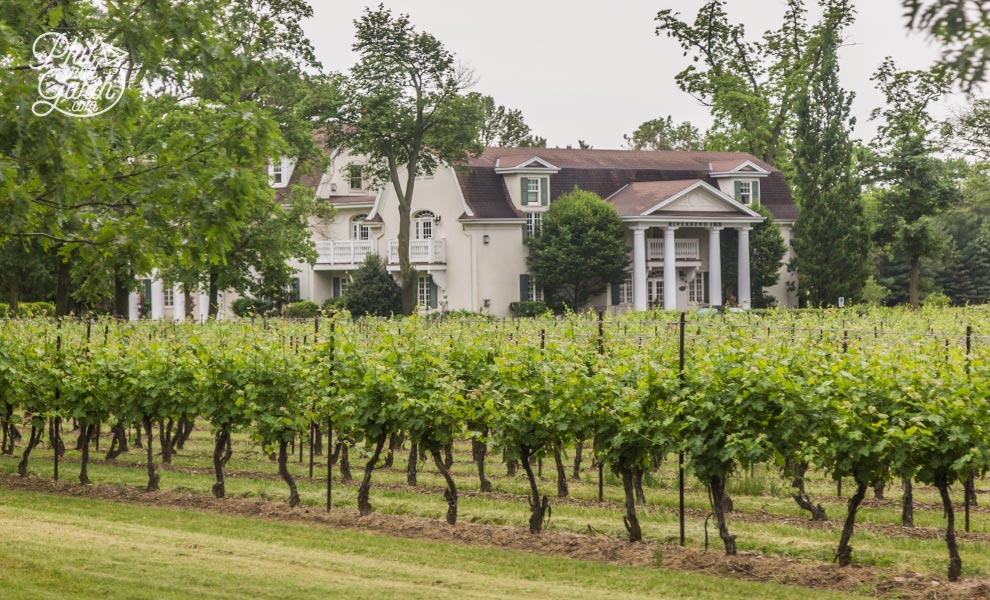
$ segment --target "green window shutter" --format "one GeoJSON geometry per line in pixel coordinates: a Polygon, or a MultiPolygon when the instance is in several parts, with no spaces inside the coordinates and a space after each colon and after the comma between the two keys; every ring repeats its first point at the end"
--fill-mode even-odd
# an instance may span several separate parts
{"type": "Polygon", "coordinates": [[[752,204],[755,205],[759,203],[761,190],[760,187],[760,180],[755,180],[751,183],[752,197],[753,201],[752,204]]]}
{"type": "Polygon", "coordinates": [[[433,280],[432,275],[429,275],[429,302],[430,308],[434,309],[438,307],[438,289],[436,285],[433,280]]]}
{"type": "Polygon", "coordinates": [[[734,181],[734,197],[736,201],[741,201],[741,188],[742,182],[738,181],[734,181]]]}
{"type": "Polygon", "coordinates": [[[548,206],[549,202],[549,177],[546,178],[542,178],[540,189],[541,189],[541,197],[540,201],[542,206],[548,206]]]}
{"type": "Polygon", "coordinates": [[[520,201],[521,205],[526,205],[528,198],[528,184],[529,178],[523,177],[521,179],[521,194],[520,201]]]}
{"type": "Polygon", "coordinates": [[[614,307],[620,304],[620,284],[612,283],[611,286],[611,303],[614,307]]]}
{"type": "Polygon", "coordinates": [[[334,298],[339,298],[341,295],[341,279],[338,277],[332,277],[332,283],[333,287],[332,296],[334,298]]]}
{"type": "Polygon", "coordinates": [[[709,272],[702,272],[703,294],[703,302],[707,304],[710,303],[709,286],[709,272]]]}
{"type": "Polygon", "coordinates": [[[520,300],[524,302],[530,301],[529,293],[530,283],[530,276],[527,274],[521,274],[519,279],[520,283],[520,300]]]}

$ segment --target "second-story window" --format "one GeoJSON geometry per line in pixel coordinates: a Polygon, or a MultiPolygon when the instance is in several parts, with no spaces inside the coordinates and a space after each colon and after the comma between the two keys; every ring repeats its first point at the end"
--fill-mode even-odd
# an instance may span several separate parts
{"type": "Polygon", "coordinates": [[[282,160],[277,161],[273,162],[272,169],[273,183],[277,184],[281,184],[283,181],[283,169],[282,160]]]}
{"type": "Polygon", "coordinates": [[[172,287],[167,287],[163,289],[163,304],[164,308],[174,308],[174,291],[172,287]]]}
{"type": "Polygon", "coordinates": [[[760,198],[758,181],[735,181],[735,199],[741,203],[748,206],[758,203],[760,198]]]}
{"type": "Polygon", "coordinates": [[[435,216],[431,211],[419,211],[414,216],[414,239],[419,240],[426,240],[433,239],[435,216]]]}
{"type": "Polygon", "coordinates": [[[360,191],[364,189],[363,173],[363,169],[361,165],[350,165],[348,169],[349,185],[350,190],[355,191],[360,191]]]}
{"type": "Polygon", "coordinates": [[[351,218],[351,240],[365,241],[370,239],[370,228],[366,223],[367,215],[358,215],[351,218]]]}
{"type": "Polygon", "coordinates": [[[540,196],[541,180],[538,178],[527,178],[526,194],[525,201],[526,204],[539,204],[540,200],[540,196]]]}

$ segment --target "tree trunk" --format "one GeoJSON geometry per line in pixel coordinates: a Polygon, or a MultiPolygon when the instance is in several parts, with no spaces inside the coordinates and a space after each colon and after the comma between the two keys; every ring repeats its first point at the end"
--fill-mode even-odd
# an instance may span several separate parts
{"type": "Polygon", "coordinates": [[[400,450],[403,441],[402,436],[396,433],[389,436],[388,449],[383,466],[385,468],[392,468],[394,463],[394,457],[396,450],[400,450]]]}
{"type": "Polygon", "coordinates": [[[161,451],[162,461],[165,464],[170,464],[172,456],[173,433],[174,421],[171,417],[164,421],[159,421],[159,431],[161,451]]]}
{"type": "Polygon", "coordinates": [[[912,256],[910,263],[909,286],[909,300],[911,308],[916,310],[919,306],[919,286],[921,258],[912,256]]]}
{"type": "Polygon", "coordinates": [[[214,318],[217,316],[219,307],[218,302],[218,297],[219,293],[218,286],[218,275],[215,269],[210,269],[208,285],[208,318],[214,318]]]}
{"type": "Polygon", "coordinates": [[[622,468],[621,473],[625,495],[625,502],[626,514],[623,520],[628,533],[630,542],[637,542],[642,541],[642,533],[636,513],[635,487],[633,474],[631,468],[622,468]]]}
{"type": "Polygon", "coordinates": [[[84,440],[81,450],[81,462],[79,480],[81,484],[86,485],[91,483],[88,477],[88,471],[89,451],[90,441],[94,436],[96,432],[96,424],[81,427],[83,433],[81,435],[84,440]]]}
{"type": "Polygon", "coordinates": [[[136,430],[135,440],[134,444],[135,448],[141,449],[143,448],[142,441],[142,427],[137,425],[136,430]]]}
{"type": "Polygon", "coordinates": [[[451,443],[444,446],[444,464],[446,469],[451,469],[453,465],[454,461],[453,456],[453,444],[451,443]]]}
{"type": "Polygon", "coordinates": [[[562,459],[561,445],[559,442],[554,444],[554,450],[553,448],[557,477],[557,493],[559,498],[564,498],[568,496],[569,492],[567,481],[566,471],[562,459]]]}
{"type": "Polygon", "coordinates": [[[366,464],[363,479],[358,491],[358,508],[360,516],[366,516],[372,512],[372,506],[369,501],[370,488],[372,473],[387,439],[387,433],[382,433],[377,440],[374,453],[370,460],[366,464]]]}
{"type": "Polygon", "coordinates": [[[636,501],[640,504],[645,506],[647,503],[642,483],[644,471],[641,467],[635,467],[632,474],[636,497],[636,501]]]}
{"type": "Polygon", "coordinates": [[[173,443],[173,455],[178,450],[184,449],[184,445],[191,435],[195,426],[195,417],[189,419],[184,415],[180,417],[173,443]]]}
{"type": "Polygon", "coordinates": [[[225,427],[216,433],[213,455],[213,462],[215,471],[216,481],[212,488],[212,492],[216,498],[221,498],[225,497],[225,482],[223,470],[225,463],[224,456],[229,440],[229,432],[225,427]]]}
{"type": "Polygon", "coordinates": [[[881,480],[881,481],[874,484],[873,488],[874,494],[874,498],[878,500],[884,500],[885,482],[881,480]]]}
{"type": "Polygon", "coordinates": [[[61,420],[58,416],[49,421],[49,443],[54,452],[55,456],[60,458],[65,456],[65,447],[61,437],[61,420]]]}
{"type": "Polygon", "coordinates": [[[581,466],[584,442],[580,440],[575,448],[575,455],[573,465],[572,479],[575,481],[580,481],[581,466]]]}
{"type": "Polygon", "coordinates": [[[124,422],[119,419],[113,427],[113,437],[110,441],[110,447],[107,451],[106,460],[114,460],[119,456],[127,451],[127,431],[124,427],[124,422]]]}
{"type": "Polygon", "coordinates": [[[959,553],[954,528],[954,511],[949,493],[948,484],[944,479],[935,483],[940,493],[946,518],[946,544],[950,557],[947,576],[950,581],[957,581],[961,575],[962,563],[959,553]]]}
{"type": "Polygon", "coordinates": [[[44,433],[44,424],[39,429],[32,418],[31,432],[28,443],[22,455],[22,458],[18,465],[17,471],[20,477],[27,477],[27,467],[30,454],[33,450],[42,440],[44,433]]]}
{"type": "Polygon", "coordinates": [[[913,486],[910,478],[903,478],[902,481],[903,494],[902,501],[902,506],[901,525],[904,527],[914,527],[913,516],[913,486]]]}
{"type": "Polygon", "coordinates": [[[472,456],[477,467],[480,484],[480,488],[481,492],[492,492],[492,482],[486,478],[485,471],[485,466],[487,451],[487,447],[486,443],[476,439],[472,439],[472,456]]]}
{"type": "Polygon", "coordinates": [[[154,437],[152,420],[148,417],[144,417],[143,422],[146,437],[146,444],[148,480],[146,491],[150,492],[159,490],[160,477],[155,468],[153,457],[153,439],[154,437]]]}
{"type": "Polygon", "coordinates": [[[69,258],[56,255],[56,284],[55,307],[56,316],[63,316],[68,315],[70,308],[71,276],[69,258]]]}
{"type": "Polygon", "coordinates": [[[444,497],[448,505],[448,509],[446,515],[446,520],[449,525],[455,525],[457,518],[457,503],[458,499],[456,485],[438,451],[432,449],[431,454],[436,466],[447,483],[447,488],[444,492],[444,497]]]}
{"type": "Polygon", "coordinates": [[[709,488],[711,493],[712,509],[716,519],[719,531],[719,535],[724,545],[726,555],[736,555],[736,536],[730,534],[726,524],[725,515],[725,498],[726,494],[725,490],[726,478],[723,476],[712,476],[709,481],[709,488]]]}
{"type": "Polygon", "coordinates": [[[529,522],[529,529],[531,534],[537,534],[541,532],[545,516],[549,516],[550,508],[548,498],[544,495],[541,500],[538,488],[536,478],[531,465],[532,451],[526,446],[520,447],[520,461],[526,473],[530,486],[531,495],[529,499],[531,511],[531,516],[529,522]]]}
{"type": "Polygon", "coordinates": [[[340,452],[340,463],[339,467],[341,475],[342,482],[349,482],[353,479],[349,461],[349,446],[345,443],[341,445],[340,452]]]}
{"type": "Polygon", "coordinates": [[[856,480],[856,491],[850,498],[848,502],[847,515],[845,520],[836,555],[839,565],[843,567],[851,565],[851,560],[852,548],[849,543],[853,534],[856,515],[858,509],[866,494],[868,487],[867,483],[856,480]]]}
{"type": "Polygon", "coordinates": [[[278,469],[279,474],[289,488],[290,494],[288,502],[290,508],[294,508],[298,506],[300,502],[300,498],[298,492],[294,479],[289,471],[287,467],[288,457],[288,442],[283,438],[279,440],[278,469]]]}
{"type": "Polygon", "coordinates": [[[19,439],[19,433],[14,425],[12,420],[13,412],[13,405],[9,403],[4,403],[4,408],[2,416],[0,416],[0,429],[2,429],[2,440],[0,440],[0,454],[9,456],[13,455],[16,439],[19,439]]]}
{"type": "Polygon", "coordinates": [[[811,521],[827,521],[826,509],[820,504],[815,505],[811,500],[805,489],[805,475],[809,466],[807,462],[801,462],[796,465],[791,485],[794,490],[793,498],[800,508],[809,512],[811,515],[811,521]]]}
{"type": "Polygon", "coordinates": [[[317,424],[315,427],[315,433],[314,454],[317,456],[323,456],[324,452],[323,447],[323,431],[317,424]]]}
{"type": "Polygon", "coordinates": [[[415,441],[412,441],[408,460],[406,473],[407,475],[407,485],[412,486],[417,486],[417,464],[419,452],[418,445],[415,441]]]}

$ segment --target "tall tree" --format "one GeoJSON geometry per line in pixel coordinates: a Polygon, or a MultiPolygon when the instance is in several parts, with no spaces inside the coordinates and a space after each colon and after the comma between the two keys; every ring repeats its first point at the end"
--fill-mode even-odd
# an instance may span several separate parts
{"type": "MultiPolygon", "coordinates": [[[[752,304],[754,308],[763,308],[772,306],[776,300],[765,292],[765,288],[772,287],[779,282],[782,261],[787,249],[780,226],[765,207],[755,205],[754,209],[764,217],[764,222],[755,225],[750,234],[750,275],[752,304]]],[[[723,299],[736,295],[738,288],[738,232],[734,229],[728,228],[722,232],[721,253],[723,299]]]]}
{"type": "Polygon", "coordinates": [[[950,69],[963,89],[972,92],[974,88],[985,81],[990,62],[990,6],[983,0],[901,0],[908,23],[908,28],[926,32],[945,46],[940,64],[950,69]]]}
{"type": "MultiPolygon", "coordinates": [[[[856,121],[850,115],[852,96],[840,86],[837,49],[841,41],[835,28],[828,26],[829,14],[825,24],[818,28],[809,53],[811,78],[805,90],[798,98],[794,158],[794,182],[796,202],[800,210],[794,232],[799,289],[807,302],[817,306],[832,305],[841,297],[858,298],[868,277],[869,237],[854,162],[854,146],[850,138],[850,131],[856,121]]],[[[842,20],[845,16],[840,13],[831,18],[842,20]]]]}
{"type": "Polygon", "coordinates": [[[932,218],[947,207],[959,195],[952,171],[945,162],[936,157],[932,134],[936,122],[929,113],[929,107],[946,92],[949,79],[944,69],[929,71],[898,71],[892,59],[887,58],[872,78],[885,96],[886,106],[875,109],[871,117],[884,119],[873,144],[879,157],[878,180],[885,185],[880,197],[880,227],[873,236],[876,242],[890,247],[895,254],[904,257],[910,266],[909,285],[909,303],[915,309],[919,302],[921,260],[936,253],[940,248],[940,238],[932,218]]]}
{"type": "Polygon", "coordinates": [[[527,262],[536,283],[543,288],[551,304],[558,305],[563,304],[575,310],[583,308],[591,296],[605,291],[607,285],[622,283],[626,277],[630,254],[625,244],[625,228],[615,208],[593,193],[575,188],[572,192],[565,194],[554,200],[544,217],[541,234],[528,239],[530,253],[527,262]]]}
{"type": "Polygon", "coordinates": [[[646,121],[639,125],[633,133],[623,136],[628,148],[632,150],[677,151],[695,151],[704,149],[705,141],[700,131],[690,122],[675,123],[670,115],[664,118],[658,118],[646,121]]]}
{"type": "Polygon", "coordinates": [[[456,65],[454,56],[432,34],[415,31],[408,15],[395,15],[381,4],[375,10],[368,8],[355,23],[356,41],[352,48],[360,56],[346,81],[339,117],[327,120],[329,138],[367,157],[371,177],[391,186],[397,200],[399,217],[398,249],[403,313],[415,311],[418,276],[409,259],[411,214],[417,176],[435,171],[440,163],[455,164],[465,161],[470,153],[482,151],[479,132],[484,120],[483,108],[477,98],[466,95],[466,91],[473,83],[470,74],[456,65]]]}
{"type": "MultiPolygon", "coordinates": [[[[715,124],[707,134],[709,150],[744,151],[789,172],[788,140],[794,121],[795,99],[807,84],[809,74],[805,60],[808,45],[813,33],[807,22],[807,11],[804,0],[788,0],[786,13],[780,26],[764,33],[762,39],[754,41],[748,39],[743,25],[730,18],[726,11],[727,0],[708,0],[699,10],[693,23],[682,21],[674,10],[666,9],[658,12],[656,33],[675,39],[693,62],[676,76],[678,86],[711,109],[715,124]]],[[[842,15],[829,21],[839,32],[852,23],[854,10],[849,0],[819,0],[825,14],[842,15]]]]}
{"type": "Polygon", "coordinates": [[[480,102],[484,111],[484,120],[480,133],[480,141],[483,146],[520,147],[546,147],[546,139],[535,135],[525,120],[520,110],[507,108],[503,105],[497,105],[493,97],[472,92],[470,95],[480,102]]]}

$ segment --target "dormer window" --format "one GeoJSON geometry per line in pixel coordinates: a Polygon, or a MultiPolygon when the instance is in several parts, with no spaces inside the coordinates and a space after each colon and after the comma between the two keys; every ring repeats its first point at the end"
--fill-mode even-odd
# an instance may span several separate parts
{"type": "Polygon", "coordinates": [[[272,170],[273,183],[278,184],[283,183],[283,165],[281,160],[273,161],[272,170]]]}
{"type": "Polygon", "coordinates": [[[756,204],[760,200],[759,187],[759,180],[752,180],[750,181],[735,181],[735,199],[742,204],[749,206],[756,204]]]}
{"type": "Polygon", "coordinates": [[[349,187],[351,191],[362,191],[364,188],[363,175],[362,170],[363,170],[361,165],[351,165],[348,167],[349,183],[349,187]]]}
{"type": "Polygon", "coordinates": [[[521,177],[521,203],[523,206],[548,205],[549,193],[549,178],[545,177],[521,177]]]}

